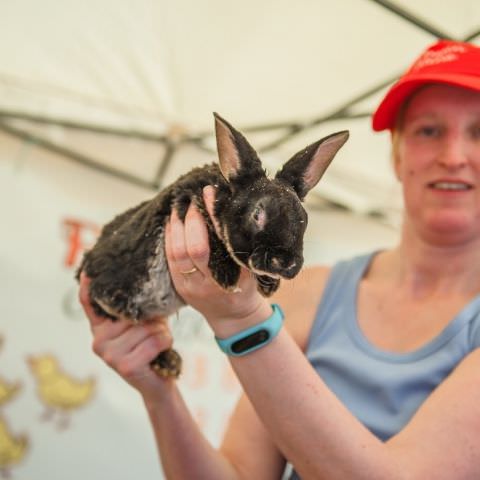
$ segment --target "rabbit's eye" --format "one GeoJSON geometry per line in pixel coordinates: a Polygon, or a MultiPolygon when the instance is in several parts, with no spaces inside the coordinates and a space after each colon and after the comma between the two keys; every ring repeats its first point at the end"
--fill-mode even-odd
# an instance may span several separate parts
{"type": "Polygon", "coordinates": [[[259,228],[263,228],[265,224],[266,220],[266,213],[263,207],[261,206],[256,206],[252,213],[252,218],[256,224],[259,228]]]}

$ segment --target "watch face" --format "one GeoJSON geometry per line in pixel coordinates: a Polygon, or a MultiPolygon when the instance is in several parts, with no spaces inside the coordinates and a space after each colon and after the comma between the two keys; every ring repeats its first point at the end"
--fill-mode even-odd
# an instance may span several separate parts
{"type": "Polygon", "coordinates": [[[262,344],[266,342],[270,337],[269,331],[265,329],[261,329],[233,343],[231,347],[232,352],[236,354],[240,354],[254,347],[262,344]]]}

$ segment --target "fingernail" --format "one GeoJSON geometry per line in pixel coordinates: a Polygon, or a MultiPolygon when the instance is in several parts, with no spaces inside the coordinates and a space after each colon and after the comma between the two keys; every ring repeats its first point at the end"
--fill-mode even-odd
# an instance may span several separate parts
{"type": "Polygon", "coordinates": [[[214,190],[213,186],[209,185],[208,185],[203,188],[203,193],[208,199],[212,199],[214,196],[214,190]]]}

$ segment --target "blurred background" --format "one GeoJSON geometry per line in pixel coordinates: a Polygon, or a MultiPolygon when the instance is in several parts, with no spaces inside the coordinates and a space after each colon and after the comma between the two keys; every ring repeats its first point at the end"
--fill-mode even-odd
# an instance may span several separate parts
{"type": "MultiPolygon", "coordinates": [[[[218,112],[246,135],[272,173],[298,149],[334,131],[349,129],[352,135],[306,203],[310,218],[305,244],[307,264],[326,263],[396,243],[401,219],[400,189],[392,174],[388,133],[372,134],[369,116],[386,90],[422,49],[440,37],[480,42],[480,1],[439,2],[435,0],[296,0],[245,0],[241,2],[214,0],[43,0],[3,0],[0,5],[0,300],[0,476],[17,479],[54,480],[156,478],[162,478],[152,434],[139,396],[92,354],[89,326],[78,304],[74,273],[84,251],[93,243],[102,225],[120,212],[148,198],[195,165],[215,161],[212,111],[218,112]]],[[[177,348],[186,361],[180,384],[197,422],[216,446],[240,391],[227,362],[213,343],[212,335],[195,312],[187,307],[171,320],[177,348]]]]}

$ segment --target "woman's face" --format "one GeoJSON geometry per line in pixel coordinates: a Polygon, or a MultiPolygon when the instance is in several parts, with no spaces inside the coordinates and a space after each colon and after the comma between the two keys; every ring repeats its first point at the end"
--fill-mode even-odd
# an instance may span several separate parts
{"type": "Polygon", "coordinates": [[[480,241],[480,92],[444,85],[430,85],[419,90],[411,99],[405,111],[402,126],[394,135],[395,171],[403,186],[407,222],[412,224],[418,232],[436,241],[459,241],[477,237],[480,241]]]}

